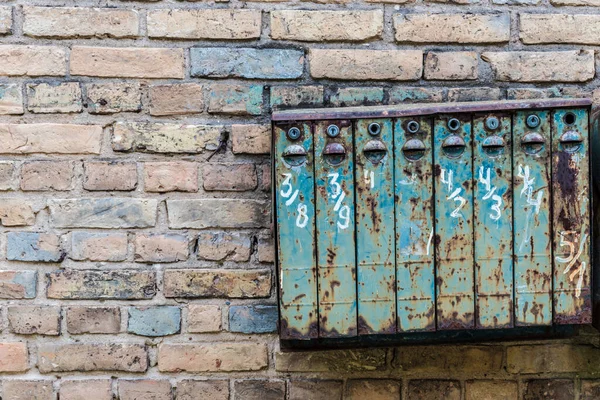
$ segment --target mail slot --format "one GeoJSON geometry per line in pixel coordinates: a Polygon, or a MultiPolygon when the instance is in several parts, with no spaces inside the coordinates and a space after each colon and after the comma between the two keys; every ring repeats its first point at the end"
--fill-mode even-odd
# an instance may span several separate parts
{"type": "Polygon", "coordinates": [[[590,175],[590,101],[586,99],[553,99],[530,101],[485,102],[280,111],[273,114],[273,160],[274,206],[281,341],[287,344],[366,344],[369,340],[391,342],[442,340],[463,337],[523,337],[562,332],[559,328],[592,323],[594,296],[593,274],[590,175]]]}

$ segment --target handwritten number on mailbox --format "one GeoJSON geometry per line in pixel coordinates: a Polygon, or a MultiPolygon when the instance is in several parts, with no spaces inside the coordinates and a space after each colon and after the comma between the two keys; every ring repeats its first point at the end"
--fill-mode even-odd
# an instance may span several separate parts
{"type": "MultiPolygon", "coordinates": [[[[577,262],[582,254],[584,249],[587,237],[587,234],[582,234],[581,241],[576,231],[560,231],[560,246],[565,246],[569,247],[569,257],[562,257],[556,256],[555,258],[558,262],[567,264],[562,274],[567,274],[577,262]],[[574,241],[567,240],[567,236],[571,235],[574,235],[574,241]],[[575,253],[576,250],[575,243],[579,242],[579,247],[577,253],[575,253]]],[[[572,282],[575,276],[579,275],[575,294],[578,299],[581,294],[581,290],[586,267],[586,261],[581,261],[579,268],[575,269],[569,276],[569,280],[572,282]]]]}
{"type": "Polygon", "coordinates": [[[496,203],[489,208],[496,213],[490,214],[490,218],[495,221],[499,220],[501,216],[501,206],[503,202],[501,197],[495,194],[494,194],[497,188],[491,185],[491,168],[485,169],[482,165],[479,170],[479,182],[483,184],[487,192],[482,199],[486,200],[490,198],[496,203]]]}
{"type": "MultiPolygon", "coordinates": [[[[284,198],[287,199],[285,203],[288,207],[295,201],[299,194],[299,190],[297,188],[294,192],[293,186],[291,183],[292,174],[287,173],[282,174],[285,178],[281,185],[287,188],[285,189],[283,187],[280,191],[280,195],[284,198]]],[[[307,214],[307,207],[304,203],[300,202],[297,207],[297,211],[296,226],[300,228],[304,228],[308,223],[309,218],[307,214]]]]}
{"type": "Polygon", "coordinates": [[[460,211],[465,205],[467,202],[465,198],[460,195],[462,188],[457,188],[453,191],[453,170],[446,171],[445,169],[442,169],[441,174],[441,182],[447,185],[447,192],[451,194],[447,198],[447,200],[453,200],[459,203],[458,207],[451,212],[450,216],[454,218],[461,218],[463,217],[460,211]]]}
{"type": "Polygon", "coordinates": [[[344,222],[338,221],[337,224],[338,228],[343,230],[348,228],[350,221],[350,209],[348,205],[341,205],[346,196],[341,186],[337,181],[339,177],[339,173],[331,173],[327,175],[330,179],[330,185],[332,185],[332,191],[331,195],[330,195],[332,199],[337,199],[336,203],[334,207],[334,211],[338,212],[338,216],[344,222]]]}

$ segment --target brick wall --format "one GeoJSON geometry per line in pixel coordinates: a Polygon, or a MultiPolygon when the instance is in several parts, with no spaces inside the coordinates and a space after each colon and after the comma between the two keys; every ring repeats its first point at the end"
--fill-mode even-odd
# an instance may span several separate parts
{"type": "Polygon", "coordinates": [[[0,391],[2,400],[59,400],[326,399],[600,399],[600,336],[590,329],[569,340],[287,353],[279,352],[276,330],[277,316],[270,223],[269,113],[274,108],[438,101],[592,96],[599,83],[595,80],[596,50],[600,44],[600,0],[458,0],[454,1],[344,0],[228,2],[81,0],[4,0],[0,2],[0,314],[0,391]]]}

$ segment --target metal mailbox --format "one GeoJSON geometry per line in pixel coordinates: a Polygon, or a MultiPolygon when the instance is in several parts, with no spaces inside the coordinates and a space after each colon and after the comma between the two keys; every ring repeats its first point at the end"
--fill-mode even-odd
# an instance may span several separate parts
{"type": "Polygon", "coordinates": [[[590,165],[590,101],[586,99],[553,99],[530,101],[484,102],[281,111],[273,114],[273,162],[274,206],[280,317],[280,339],[289,346],[336,345],[500,337],[504,338],[561,333],[559,327],[592,323],[593,296],[593,288],[590,165]]]}

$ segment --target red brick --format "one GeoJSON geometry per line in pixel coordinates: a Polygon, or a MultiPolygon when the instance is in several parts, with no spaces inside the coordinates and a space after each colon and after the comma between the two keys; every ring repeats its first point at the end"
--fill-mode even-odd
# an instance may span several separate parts
{"type": "Polygon", "coordinates": [[[23,372],[29,369],[27,344],[23,342],[5,342],[0,344],[0,373],[7,372],[23,372]]]}
{"type": "Polygon", "coordinates": [[[148,358],[145,346],[136,344],[98,343],[84,343],[79,344],[41,344],[38,348],[38,368],[41,373],[77,371],[77,372],[102,371],[145,372],[148,366],[148,358]]]}
{"type": "Polygon", "coordinates": [[[271,125],[238,125],[234,124],[232,127],[232,152],[238,154],[269,154],[271,147],[271,125]]]}
{"type": "Polygon", "coordinates": [[[234,384],[234,395],[236,399],[253,400],[285,400],[285,381],[265,380],[246,380],[236,381],[234,384]]]}
{"type": "Polygon", "coordinates": [[[84,189],[92,191],[126,191],[135,190],[137,183],[137,173],[136,164],[132,162],[107,161],[105,162],[88,162],[84,163],[84,170],[85,172],[83,185],[84,189]]]}
{"type": "Polygon", "coordinates": [[[203,85],[192,83],[186,83],[184,84],[160,85],[152,85],[149,89],[150,114],[157,116],[178,115],[196,113],[200,113],[204,110],[203,85]]]}
{"type": "Polygon", "coordinates": [[[80,232],[72,232],[71,237],[71,247],[70,258],[76,260],[105,261],[122,261],[126,259],[128,250],[128,244],[127,233],[122,233],[118,232],[112,233],[80,232]]]}
{"type": "Polygon", "coordinates": [[[34,161],[23,164],[21,171],[21,189],[25,191],[39,191],[54,190],[63,191],[72,189],[73,170],[73,166],[71,162],[65,161],[34,161]]]}
{"type": "Polygon", "coordinates": [[[195,192],[198,190],[198,168],[195,162],[148,162],[144,164],[144,177],[145,191],[150,192],[168,192],[172,191],[195,192]]]}
{"type": "Polygon", "coordinates": [[[205,164],[203,167],[203,186],[206,191],[246,191],[256,189],[257,185],[257,178],[255,164],[205,164]]]}
{"type": "Polygon", "coordinates": [[[193,333],[220,332],[222,328],[222,311],[220,306],[216,305],[204,305],[190,304],[188,307],[188,332],[193,333]]]}

